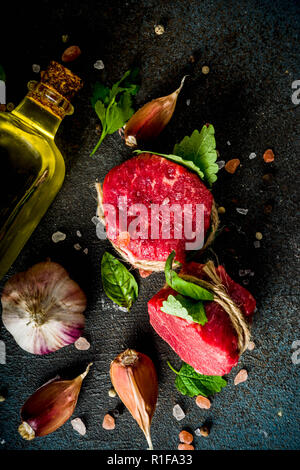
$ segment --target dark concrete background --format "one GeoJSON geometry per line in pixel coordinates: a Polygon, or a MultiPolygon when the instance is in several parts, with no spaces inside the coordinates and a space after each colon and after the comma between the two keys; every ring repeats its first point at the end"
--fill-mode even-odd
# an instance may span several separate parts
{"type": "Polygon", "coordinates": [[[299,198],[297,176],[299,151],[299,108],[291,103],[292,82],[300,78],[300,47],[299,42],[300,6],[297,0],[188,1],[149,0],[65,2],[42,1],[31,5],[27,2],[8,12],[0,30],[1,44],[0,62],[6,70],[8,100],[16,103],[25,95],[27,81],[38,77],[31,71],[34,62],[44,68],[51,59],[59,59],[66,46],[75,44],[82,48],[82,57],[70,67],[82,76],[86,85],[75,102],[75,114],[62,123],[57,139],[68,164],[64,186],[4,280],[16,273],[49,256],[63,265],[80,284],[88,296],[85,336],[92,342],[90,351],[81,352],[70,346],[45,357],[34,357],[20,349],[2,325],[1,336],[7,346],[7,365],[0,365],[2,388],[7,389],[7,400],[1,404],[1,449],[131,449],[146,448],[144,437],[127,411],[121,414],[113,432],[104,431],[101,426],[104,414],[118,405],[119,401],[108,397],[110,382],[108,373],[110,361],[127,346],[149,354],[153,359],[159,372],[159,400],[152,428],[155,449],[177,449],[179,430],[193,430],[208,420],[213,423],[209,438],[195,438],[195,449],[298,449],[300,444],[299,423],[299,365],[291,363],[292,342],[300,339],[297,303],[299,296],[297,281],[297,242],[299,226],[295,217],[299,198]],[[154,332],[149,324],[146,306],[148,300],[163,285],[163,275],[157,274],[139,282],[140,295],[131,312],[124,313],[105,297],[100,280],[100,262],[103,251],[110,248],[108,241],[98,241],[92,221],[96,208],[94,183],[97,178],[101,181],[111,168],[132,155],[117,134],[107,137],[93,159],[88,156],[98,139],[95,130],[98,120],[90,104],[91,86],[98,79],[112,85],[134,62],[141,68],[141,88],[136,100],[137,107],[148,100],[174,91],[185,73],[191,74],[179,98],[174,117],[152,149],[165,153],[170,152],[174,144],[206,122],[214,123],[221,159],[240,158],[242,165],[232,177],[222,169],[213,190],[216,201],[227,209],[222,219],[222,231],[208,256],[217,256],[235,280],[239,280],[238,269],[250,269],[255,273],[247,287],[257,298],[258,308],[252,331],[256,349],[245,353],[228,378],[228,387],[214,398],[210,411],[200,410],[193,399],[181,396],[173,385],[174,376],[165,363],[168,359],[177,367],[180,361],[168,346],[154,332]],[[74,417],[81,417],[87,425],[87,436],[79,436],[68,422],[52,435],[29,442],[23,441],[18,434],[19,410],[25,399],[43,383],[57,374],[70,377],[82,371],[90,359],[94,365],[84,383],[74,417]],[[248,382],[235,387],[232,379],[242,366],[249,370],[248,382]],[[177,423],[172,415],[172,407],[179,402],[187,414],[183,421],[177,423]],[[262,158],[264,150],[270,147],[275,151],[275,162],[267,165],[262,158]],[[66,240],[56,245],[51,240],[52,233],[58,230],[67,234],[66,240]],[[154,26],[162,22],[167,30],[163,36],[154,35],[154,26]],[[253,244],[257,230],[263,233],[261,248],[255,249],[253,244]],[[94,69],[93,63],[101,58],[106,66],[102,73],[94,69]],[[88,255],[76,251],[73,246],[76,242],[89,249],[88,255]],[[247,216],[237,215],[236,207],[249,208],[247,216]],[[205,76],[200,72],[203,65],[210,66],[210,73],[205,76]],[[267,185],[262,178],[268,172],[274,176],[267,185]],[[264,205],[271,205],[273,209],[269,215],[264,212],[264,205]],[[61,40],[63,33],[70,36],[66,45],[61,40]],[[251,152],[257,153],[257,159],[248,160],[251,152]],[[188,58],[193,54],[196,60],[192,65],[188,58]],[[76,235],[76,230],[82,231],[81,240],[76,235]]]}

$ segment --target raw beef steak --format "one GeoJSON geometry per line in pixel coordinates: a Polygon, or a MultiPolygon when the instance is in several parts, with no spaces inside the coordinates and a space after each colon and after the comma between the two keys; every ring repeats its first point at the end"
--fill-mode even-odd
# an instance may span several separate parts
{"type": "MultiPolygon", "coordinates": [[[[130,261],[134,264],[134,260],[165,261],[172,250],[176,251],[176,259],[182,263],[185,258],[185,238],[176,239],[178,224],[174,218],[174,213],[170,213],[170,239],[163,239],[162,232],[163,217],[158,219],[159,230],[155,239],[150,236],[153,223],[150,210],[151,204],[168,205],[178,204],[181,208],[185,204],[191,204],[192,209],[189,215],[191,222],[192,230],[196,231],[196,204],[203,204],[204,212],[204,235],[210,225],[210,216],[213,198],[210,192],[201,181],[198,176],[184,167],[157,155],[147,154],[141,154],[112,169],[106,176],[103,185],[103,203],[112,205],[116,210],[117,217],[110,211],[104,209],[107,234],[109,239],[120,249],[125,252],[130,261]],[[127,211],[134,204],[143,204],[147,209],[147,214],[139,216],[140,222],[135,231],[129,233],[120,226],[120,213],[118,209],[120,197],[127,198],[126,203],[127,211]],[[149,231],[147,237],[138,233],[141,227],[145,228],[149,231]]],[[[128,216],[128,225],[136,218],[138,214],[128,216]]]]}
{"type": "MultiPolygon", "coordinates": [[[[151,324],[158,334],[170,345],[183,361],[192,366],[196,371],[206,375],[223,375],[229,373],[233,366],[237,364],[239,357],[237,345],[237,337],[228,315],[217,302],[204,302],[208,322],[202,326],[196,323],[190,323],[184,319],[162,312],[161,308],[163,301],[167,299],[170,294],[177,295],[175,291],[167,286],[160,290],[148,303],[148,310],[151,324]]],[[[240,308],[250,322],[256,306],[256,301],[248,291],[230,278],[223,267],[219,265],[217,272],[232,299],[240,308]]],[[[208,279],[202,271],[203,265],[196,263],[190,263],[183,267],[181,272],[191,274],[199,278],[208,279]]]]}

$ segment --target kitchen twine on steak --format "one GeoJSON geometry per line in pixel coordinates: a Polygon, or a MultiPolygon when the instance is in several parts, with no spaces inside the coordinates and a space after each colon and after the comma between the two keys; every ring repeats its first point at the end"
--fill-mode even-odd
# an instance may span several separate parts
{"type": "Polygon", "coordinates": [[[214,301],[219,304],[228,315],[237,334],[239,354],[241,355],[247,348],[250,338],[250,331],[249,326],[241,310],[231,298],[228,294],[225,287],[217,273],[213,261],[208,261],[203,268],[204,273],[209,277],[210,281],[206,281],[198,278],[192,275],[179,273],[178,275],[185,280],[195,283],[213,292],[214,296],[213,302],[214,301]]]}
{"type": "MultiPolygon", "coordinates": [[[[128,253],[125,252],[118,247],[110,240],[111,243],[115,250],[120,254],[123,259],[132,265],[136,268],[145,271],[149,271],[149,275],[152,272],[160,272],[164,271],[165,265],[165,261],[160,261],[138,260],[136,259],[128,253]]],[[[219,225],[219,218],[217,209],[214,199],[213,201],[211,212],[211,219],[210,232],[203,246],[199,252],[203,252],[208,246],[210,246],[214,239],[219,225]]],[[[98,182],[94,185],[96,186],[98,206],[97,207],[97,216],[105,226],[105,220],[103,207],[102,203],[103,199],[103,193],[101,183],[98,182]]],[[[175,261],[173,265],[178,268],[181,264],[175,261]]]]}

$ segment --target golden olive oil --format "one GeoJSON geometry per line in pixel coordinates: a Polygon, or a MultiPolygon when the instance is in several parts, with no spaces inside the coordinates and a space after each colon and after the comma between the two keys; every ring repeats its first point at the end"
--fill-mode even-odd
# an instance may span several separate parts
{"type": "Polygon", "coordinates": [[[61,121],[66,114],[72,114],[73,108],[69,101],[72,97],[82,86],[81,80],[64,67],[55,62],[51,62],[50,66],[42,75],[41,82],[32,87],[27,95],[20,104],[10,113],[0,113],[0,279],[6,273],[46,211],[62,185],[65,174],[65,166],[63,158],[54,141],[55,135],[61,121]]]}

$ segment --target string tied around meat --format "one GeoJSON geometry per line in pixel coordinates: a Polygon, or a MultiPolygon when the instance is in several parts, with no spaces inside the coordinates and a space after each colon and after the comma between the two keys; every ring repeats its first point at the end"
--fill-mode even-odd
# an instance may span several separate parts
{"type": "Polygon", "coordinates": [[[228,315],[235,331],[237,335],[238,343],[238,348],[240,356],[246,349],[250,340],[250,328],[241,310],[232,299],[229,295],[225,286],[220,278],[212,261],[208,261],[203,267],[203,271],[209,279],[209,281],[204,280],[188,274],[179,273],[179,276],[186,280],[199,285],[211,291],[214,295],[213,301],[219,304],[228,315]]]}

